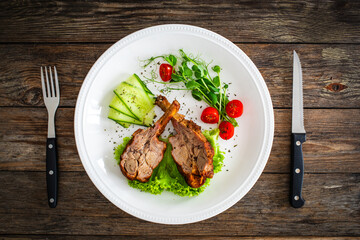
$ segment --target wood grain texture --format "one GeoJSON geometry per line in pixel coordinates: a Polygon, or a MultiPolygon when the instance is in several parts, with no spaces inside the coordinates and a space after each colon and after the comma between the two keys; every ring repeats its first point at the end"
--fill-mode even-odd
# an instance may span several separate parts
{"type": "Polygon", "coordinates": [[[211,5],[208,0],[156,1],[145,1],[135,0],[98,2],[94,1],[79,2],[73,1],[0,1],[0,42],[113,42],[137,30],[154,25],[173,23],[191,24],[210,29],[228,38],[234,42],[296,42],[319,43],[360,43],[360,14],[360,3],[356,1],[337,0],[315,1],[251,1],[247,0],[237,1],[211,1],[211,5]]]}
{"type": "MultiPolygon", "coordinates": [[[[272,99],[275,108],[291,108],[292,86],[292,53],[295,49],[300,57],[303,69],[304,91],[304,107],[309,108],[360,108],[360,45],[333,45],[273,44],[239,44],[238,46],[250,57],[259,69],[264,78],[270,92],[272,99]],[[330,84],[341,84],[346,87],[334,85],[329,89],[330,84]]],[[[61,93],[60,106],[74,107],[82,83],[91,67],[104,51],[108,48],[111,44],[45,44],[11,45],[0,45],[0,102],[0,106],[43,106],[40,78],[40,66],[45,64],[57,66],[59,77],[61,93]]]]}
{"type": "MultiPolygon", "coordinates": [[[[360,119],[360,109],[305,109],[305,124],[307,132],[307,142],[303,145],[306,172],[317,173],[341,172],[346,173],[360,173],[360,119]]],[[[33,171],[43,171],[45,167],[45,145],[47,130],[47,113],[45,108],[0,108],[0,151],[0,170],[33,171]]],[[[264,172],[285,173],[290,172],[290,143],[291,121],[291,109],[276,109],[275,114],[275,134],[272,151],[264,172]]],[[[57,119],[56,123],[60,171],[84,171],[77,153],[73,130],[73,124],[74,108],[60,108],[57,113],[57,119]]],[[[121,142],[109,139],[116,142],[115,146],[121,142]]],[[[115,129],[106,129],[111,132],[115,129]]]]}
{"type": "Polygon", "coordinates": [[[360,18],[360,1],[340,0],[311,1],[249,0],[209,1],[205,0],[157,1],[125,0],[93,1],[58,1],[50,0],[12,1],[6,0],[0,3],[0,239],[161,239],[223,239],[285,240],[290,239],[352,240],[360,238],[360,18]],[[153,224],[133,217],[114,206],[97,190],[84,171],[76,150],[73,127],[74,109],[78,93],[88,71],[105,50],[118,40],[137,30],[156,25],[170,23],[191,24],[214,31],[234,42],[251,58],[262,74],[270,92],[275,110],[275,134],[272,151],[264,172],[255,185],[243,199],[225,212],[207,220],[193,224],[176,226],[153,224]],[[307,133],[307,141],[304,145],[305,173],[303,195],[307,203],[300,209],[293,209],[288,202],[289,185],[292,77],[292,50],[297,50],[302,63],[304,84],[305,126],[307,133]],[[40,65],[57,65],[59,74],[61,97],[56,124],[58,137],[60,178],[58,208],[50,209],[47,204],[45,173],[45,145],[47,129],[47,113],[42,100],[40,84],[40,65]]]}
{"type": "Polygon", "coordinates": [[[3,185],[0,189],[0,234],[51,234],[92,235],[155,236],[200,236],[290,236],[358,236],[360,232],[360,174],[305,174],[303,194],[307,202],[302,209],[293,209],[288,202],[289,174],[263,174],[249,193],[240,201],[225,212],[210,219],[189,225],[162,225],[146,222],[133,217],[120,210],[103,197],[95,187],[84,172],[64,172],[60,174],[59,197],[58,208],[50,209],[47,205],[45,174],[41,172],[1,172],[0,181],[3,185]]]}
{"type": "MultiPolygon", "coordinates": [[[[89,240],[108,240],[119,239],[142,240],[169,240],[169,235],[161,236],[103,236],[89,235],[85,236],[73,235],[0,235],[2,240],[14,240],[49,239],[74,240],[72,239],[89,240]]],[[[232,236],[228,237],[224,236],[201,236],[201,240],[230,240],[234,239],[247,240],[358,240],[358,237],[323,237],[305,236],[295,237],[291,236],[281,237],[254,237],[232,236]]],[[[200,238],[197,236],[175,236],[171,236],[171,240],[197,240],[200,238]]]]}

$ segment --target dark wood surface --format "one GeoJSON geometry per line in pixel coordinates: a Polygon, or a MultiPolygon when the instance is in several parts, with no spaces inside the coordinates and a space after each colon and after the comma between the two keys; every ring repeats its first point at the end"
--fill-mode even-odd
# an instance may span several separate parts
{"type": "Polygon", "coordinates": [[[360,239],[360,1],[189,1],[85,1],[0,1],[0,239],[236,239],[360,239]],[[78,92],[87,73],[99,56],[114,43],[126,35],[143,28],[164,23],[182,23],[196,25],[217,32],[237,44],[254,62],[265,79],[273,101],[275,120],[275,135],[271,155],[264,171],[256,184],[244,198],[228,210],[210,219],[192,224],[172,226],[149,223],[131,216],[111,204],[93,185],[83,168],[76,150],[73,129],[74,108],[78,92]],[[303,68],[305,120],[308,141],[304,144],[305,173],[303,194],[307,204],[301,209],[293,209],[288,202],[289,186],[291,116],[292,50],[296,50],[300,56],[303,68]],[[38,67],[43,64],[56,64],[61,82],[61,101],[56,124],[58,139],[60,180],[59,185],[59,202],[56,210],[47,207],[45,172],[45,145],[47,129],[47,113],[42,100],[38,67]]]}

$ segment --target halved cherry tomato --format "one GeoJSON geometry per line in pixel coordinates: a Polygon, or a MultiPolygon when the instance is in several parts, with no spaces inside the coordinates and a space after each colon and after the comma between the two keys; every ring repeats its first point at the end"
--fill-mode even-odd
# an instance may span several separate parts
{"type": "Polygon", "coordinates": [[[173,67],[169,64],[164,63],[160,65],[159,71],[161,79],[166,82],[171,80],[171,76],[173,72],[173,67]]]}
{"type": "Polygon", "coordinates": [[[243,112],[243,105],[241,101],[237,100],[233,100],[229,102],[228,102],[225,109],[228,116],[232,118],[237,118],[241,116],[243,112]]]}
{"type": "Polygon", "coordinates": [[[201,120],[206,123],[217,123],[219,120],[219,115],[218,110],[212,107],[208,107],[204,109],[201,115],[201,120]]]}
{"type": "Polygon", "coordinates": [[[219,127],[220,133],[219,135],[222,139],[227,140],[233,137],[234,133],[234,127],[231,123],[227,121],[224,121],[220,123],[219,127]]]}

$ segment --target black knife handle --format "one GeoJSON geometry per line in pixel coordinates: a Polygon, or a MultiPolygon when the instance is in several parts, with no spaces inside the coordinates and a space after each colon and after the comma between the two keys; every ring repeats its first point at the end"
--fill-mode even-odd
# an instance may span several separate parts
{"type": "Polygon", "coordinates": [[[292,133],[291,150],[291,158],[292,162],[291,171],[291,184],[290,201],[291,205],[295,208],[299,208],[303,206],[305,202],[305,201],[302,197],[302,189],[304,173],[304,165],[302,147],[302,143],[306,141],[306,137],[305,133],[292,133]]]}
{"type": "Polygon", "coordinates": [[[56,138],[47,138],[46,153],[46,177],[47,185],[48,203],[51,208],[55,208],[57,204],[58,179],[57,160],[57,149],[56,138]]]}

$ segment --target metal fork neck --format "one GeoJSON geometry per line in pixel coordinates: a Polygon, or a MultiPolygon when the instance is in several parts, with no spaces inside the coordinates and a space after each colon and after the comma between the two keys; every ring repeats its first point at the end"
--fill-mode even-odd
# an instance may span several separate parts
{"type": "Polygon", "coordinates": [[[55,111],[48,111],[48,138],[55,138],[55,125],[54,121],[55,111]]]}

